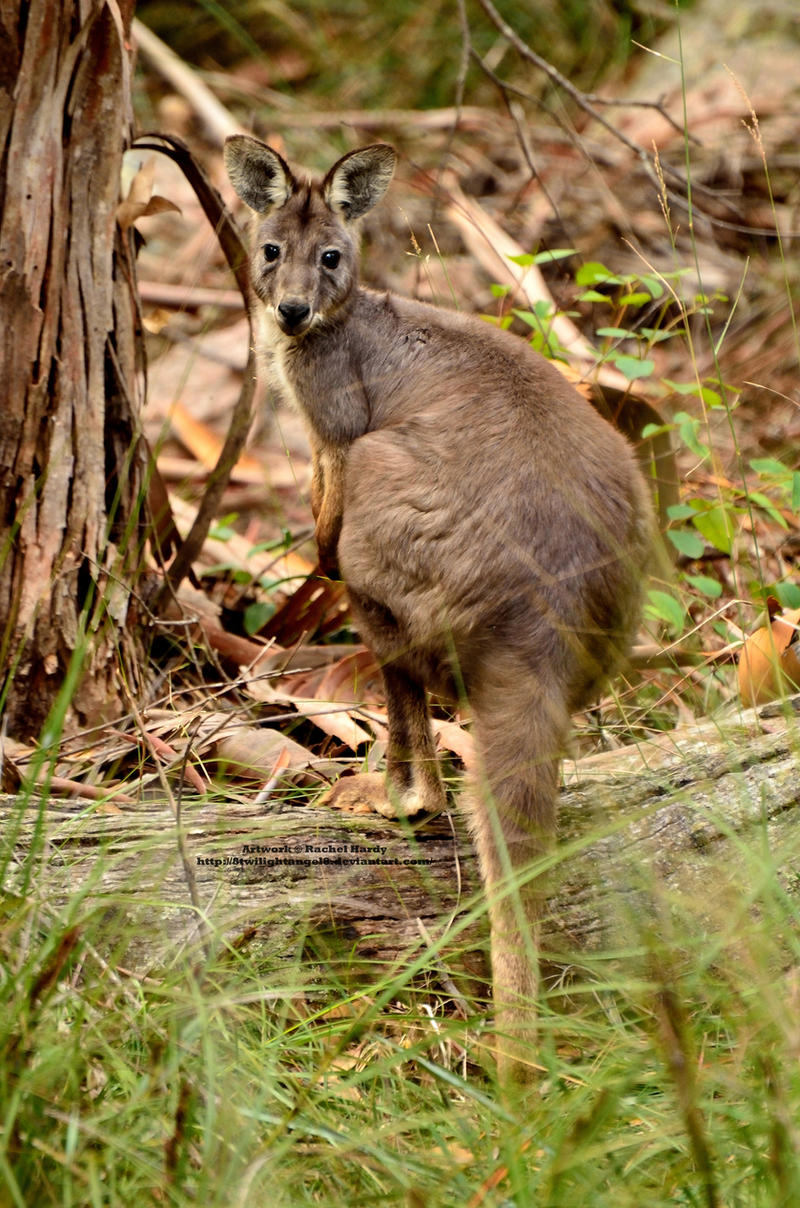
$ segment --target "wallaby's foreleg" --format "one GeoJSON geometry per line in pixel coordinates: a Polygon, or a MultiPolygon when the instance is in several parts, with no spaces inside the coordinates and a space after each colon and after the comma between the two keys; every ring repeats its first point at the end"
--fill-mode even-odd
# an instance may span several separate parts
{"type": "Polygon", "coordinates": [[[498,1073],[503,1083],[524,1083],[535,1078],[536,1042],[536,1003],[538,988],[538,929],[545,895],[541,877],[531,877],[531,870],[554,842],[559,761],[569,716],[558,695],[543,683],[531,682],[511,660],[499,658],[472,698],[479,770],[474,787],[473,828],[489,910],[498,1073]]]}
{"type": "Polygon", "coordinates": [[[347,451],[346,447],[316,444],[312,448],[311,508],[315,521],[315,536],[321,570],[331,578],[339,578],[338,557],[338,545],[342,524],[344,497],[345,464],[347,451]]]}
{"type": "Polygon", "coordinates": [[[388,818],[413,816],[423,811],[438,812],[446,807],[446,794],[439,772],[424,687],[397,668],[390,666],[383,668],[386,690],[389,735],[387,757],[387,773],[364,773],[341,778],[325,797],[326,802],[338,808],[361,812],[365,807],[388,818]]]}

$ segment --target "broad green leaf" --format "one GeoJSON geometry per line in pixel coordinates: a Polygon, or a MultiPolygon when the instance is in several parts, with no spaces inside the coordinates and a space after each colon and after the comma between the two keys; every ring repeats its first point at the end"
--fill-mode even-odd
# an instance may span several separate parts
{"type": "Polygon", "coordinates": [[[700,593],[712,599],[718,599],[722,593],[722,586],[718,580],[705,575],[694,575],[690,576],[686,576],[688,582],[700,593]]]}
{"type": "Polygon", "coordinates": [[[685,610],[678,600],[667,593],[657,590],[649,590],[648,595],[648,603],[645,607],[645,613],[653,619],[664,621],[673,630],[679,632],[684,626],[685,610]]]}
{"type": "Polygon", "coordinates": [[[792,484],[792,489],[791,506],[793,511],[800,512],[800,472],[796,471],[793,475],[792,484]]]}
{"type": "Polygon", "coordinates": [[[701,389],[696,382],[680,383],[665,378],[664,383],[670,390],[679,395],[698,395],[701,389]]]}
{"type": "Polygon", "coordinates": [[[619,305],[641,306],[651,302],[651,296],[649,292],[640,291],[638,292],[630,292],[618,298],[619,305]]]}
{"type": "Polygon", "coordinates": [[[674,530],[669,529],[666,534],[679,553],[686,557],[696,559],[703,555],[705,548],[705,541],[696,533],[682,529],[674,530]]]}
{"type": "Polygon", "coordinates": [[[680,333],[675,330],[669,330],[657,329],[644,326],[639,329],[639,334],[652,343],[662,342],[676,337],[680,333]]]}
{"type": "Polygon", "coordinates": [[[705,386],[701,387],[700,396],[705,404],[712,409],[717,409],[724,406],[721,395],[717,391],[705,386]]]}
{"type": "Polygon", "coordinates": [[[749,498],[761,508],[781,527],[787,529],[788,525],[785,519],[770,499],[761,492],[752,490],[749,494],[749,498]]]}
{"type": "Polygon", "coordinates": [[[243,622],[245,630],[248,636],[253,636],[260,631],[276,611],[276,607],[274,603],[264,601],[251,604],[245,610],[243,616],[243,622]]]}
{"type": "Polygon", "coordinates": [[[775,458],[757,458],[750,460],[749,465],[755,472],[761,476],[783,478],[789,474],[788,468],[775,458]]]}
{"type": "Polygon", "coordinates": [[[655,368],[655,362],[649,359],[644,359],[623,355],[612,357],[615,366],[629,381],[650,376],[655,368]]]}
{"type": "Polygon", "coordinates": [[[642,427],[641,436],[644,439],[648,439],[653,436],[660,435],[664,433],[674,431],[675,425],[670,423],[662,424],[658,424],[651,422],[642,427]]]}
{"type": "Polygon", "coordinates": [[[780,602],[783,608],[800,609],[800,586],[792,582],[786,581],[774,585],[773,591],[780,602]]]}
{"type": "Polygon", "coordinates": [[[661,282],[655,277],[647,275],[640,278],[640,282],[650,293],[653,299],[658,299],[662,297],[664,293],[664,287],[661,282]]]}
{"type": "Polygon", "coordinates": [[[603,327],[596,330],[597,335],[604,338],[636,338],[636,332],[630,330],[611,326],[613,327],[603,327]]]}
{"type": "Polygon", "coordinates": [[[603,263],[590,261],[581,266],[576,273],[575,278],[577,285],[588,286],[599,284],[612,284],[621,285],[625,284],[624,278],[614,275],[603,263]]]}
{"type": "Polygon", "coordinates": [[[720,505],[716,505],[703,512],[698,512],[693,518],[693,523],[695,527],[713,547],[726,554],[730,554],[732,549],[734,530],[731,518],[727,510],[720,505]]]}
{"type": "Polygon", "coordinates": [[[684,444],[697,456],[702,459],[710,457],[710,448],[698,438],[698,430],[700,421],[684,412],[677,412],[674,417],[677,424],[680,437],[684,444]]]}
{"type": "Polygon", "coordinates": [[[534,255],[533,262],[538,265],[567,258],[573,255],[577,254],[577,250],[570,248],[557,248],[539,252],[534,255]]]}
{"type": "Polygon", "coordinates": [[[607,296],[595,290],[589,289],[578,296],[578,300],[585,302],[602,303],[610,305],[612,300],[607,296]]]}
{"type": "Polygon", "coordinates": [[[532,310],[526,310],[514,309],[513,314],[527,324],[532,327],[540,329],[545,325],[550,323],[554,317],[555,312],[552,304],[546,301],[540,301],[535,303],[532,310]]]}
{"type": "Polygon", "coordinates": [[[678,521],[690,518],[694,516],[697,510],[691,503],[678,503],[668,507],[667,512],[670,519],[678,521]]]}

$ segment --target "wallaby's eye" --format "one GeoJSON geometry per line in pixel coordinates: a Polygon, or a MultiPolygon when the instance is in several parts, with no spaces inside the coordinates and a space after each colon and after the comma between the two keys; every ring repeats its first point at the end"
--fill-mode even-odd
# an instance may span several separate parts
{"type": "Polygon", "coordinates": [[[267,243],[264,247],[264,256],[267,262],[273,262],[277,260],[280,254],[280,250],[279,246],[272,243],[267,243]]]}
{"type": "Polygon", "coordinates": [[[328,269],[335,269],[338,265],[340,261],[341,255],[338,250],[331,249],[322,253],[321,261],[323,266],[328,269]]]}

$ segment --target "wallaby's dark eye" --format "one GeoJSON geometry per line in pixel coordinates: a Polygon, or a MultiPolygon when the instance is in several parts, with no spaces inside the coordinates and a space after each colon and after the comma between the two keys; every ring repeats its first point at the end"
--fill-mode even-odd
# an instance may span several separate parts
{"type": "Polygon", "coordinates": [[[264,247],[264,255],[267,262],[273,262],[277,260],[280,254],[280,250],[279,246],[272,243],[267,243],[264,247]]]}
{"type": "Polygon", "coordinates": [[[328,269],[335,269],[338,265],[340,261],[341,255],[338,250],[331,249],[322,253],[321,261],[323,266],[328,269]]]}

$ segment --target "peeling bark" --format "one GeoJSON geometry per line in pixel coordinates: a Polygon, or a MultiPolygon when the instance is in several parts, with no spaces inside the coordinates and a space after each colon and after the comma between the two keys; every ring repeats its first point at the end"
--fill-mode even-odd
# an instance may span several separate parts
{"type": "Polygon", "coordinates": [[[143,474],[138,458],[132,456],[138,404],[135,372],[139,339],[131,250],[116,226],[122,156],[131,131],[129,32],[134,0],[7,0],[0,8],[0,358],[6,395],[0,419],[0,672],[6,680],[8,730],[26,737],[38,735],[85,629],[91,634],[83,678],[72,700],[76,719],[84,724],[114,710],[117,629],[125,614],[126,596],[110,589],[128,573],[117,544],[137,545],[135,516],[143,474]]]}

